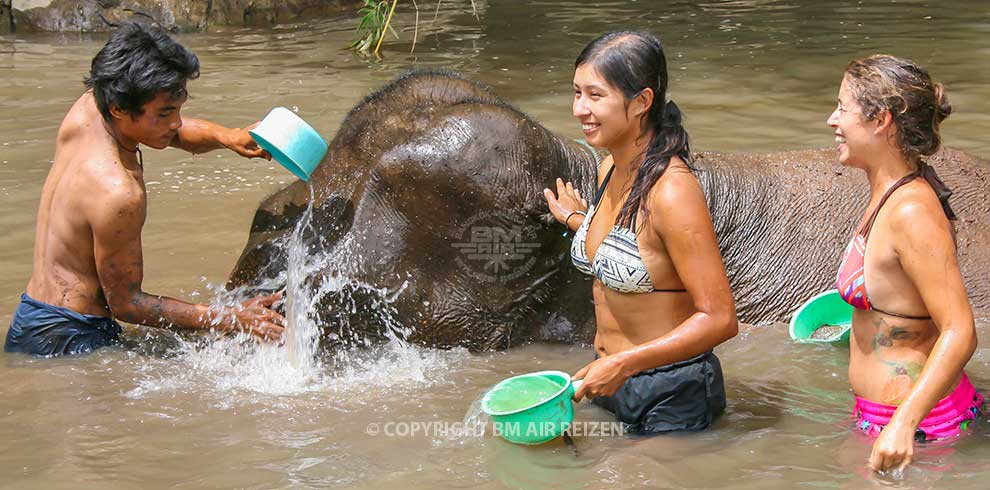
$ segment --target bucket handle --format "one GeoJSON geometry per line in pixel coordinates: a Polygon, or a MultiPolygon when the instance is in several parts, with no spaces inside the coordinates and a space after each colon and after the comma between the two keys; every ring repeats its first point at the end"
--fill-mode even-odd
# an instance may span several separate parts
{"type": "Polygon", "coordinates": [[[583,379],[579,379],[577,380],[571,380],[570,384],[573,389],[572,396],[573,399],[573,393],[579,390],[580,388],[583,384],[584,380],[583,379]]]}

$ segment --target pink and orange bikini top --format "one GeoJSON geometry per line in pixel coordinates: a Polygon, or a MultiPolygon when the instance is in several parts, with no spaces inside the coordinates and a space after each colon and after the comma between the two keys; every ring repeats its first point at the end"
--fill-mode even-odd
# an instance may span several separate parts
{"type": "Polygon", "coordinates": [[[854,235],[845,252],[837,274],[836,287],[842,298],[855,308],[863,310],[871,310],[897,317],[909,319],[930,319],[930,316],[914,316],[885,311],[878,308],[871,304],[865,284],[865,272],[864,268],[866,248],[866,243],[873,225],[879,212],[889,197],[895,190],[919,177],[924,177],[935,191],[949,220],[955,220],[956,216],[949,205],[948,199],[952,192],[938,177],[934,170],[925,163],[921,162],[917,171],[904,177],[892,185],[884,194],[868,220],[854,235]]]}

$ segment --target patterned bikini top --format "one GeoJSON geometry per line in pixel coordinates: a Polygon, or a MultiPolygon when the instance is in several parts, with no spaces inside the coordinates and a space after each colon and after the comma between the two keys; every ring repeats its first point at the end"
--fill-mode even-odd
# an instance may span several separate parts
{"type": "Polygon", "coordinates": [[[677,292],[684,292],[686,289],[655,289],[651,278],[639,252],[635,231],[635,214],[629,229],[615,225],[602,242],[595,253],[593,262],[588,260],[586,244],[587,232],[597,210],[597,206],[614,170],[614,165],[608,172],[604,180],[588,210],[587,216],[576,232],[572,242],[570,251],[572,262],[579,271],[597,277],[607,288],[624,293],[677,292]]]}
{"type": "Polygon", "coordinates": [[[889,197],[895,190],[919,177],[924,177],[934,189],[940,200],[944,211],[950,220],[955,220],[956,216],[948,205],[948,198],[952,193],[938,177],[930,166],[922,162],[918,171],[904,177],[892,185],[885,193],[869,218],[862,228],[856,232],[846,249],[837,274],[836,287],[844,301],[858,309],[875,311],[897,317],[909,319],[930,319],[930,316],[914,316],[884,311],[871,304],[865,284],[865,257],[867,241],[873,225],[879,212],[889,197]]]}

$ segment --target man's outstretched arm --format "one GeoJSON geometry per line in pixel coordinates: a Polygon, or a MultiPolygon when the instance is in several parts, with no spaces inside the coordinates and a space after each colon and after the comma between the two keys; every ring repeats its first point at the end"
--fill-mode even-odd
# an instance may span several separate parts
{"type": "Polygon", "coordinates": [[[182,118],[182,124],[169,146],[182,149],[195,154],[208,152],[219,149],[227,148],[247,158],[263,158],[271,160],[271,156],[257,145],[248,132],[249,129],[253,129],[258,123],[252,125],[245,128],[229,128],[203,119],[182,118]]]}
{"type": "Polygon", "coordinates": [[[117,189],[105,197],[104,205],[91,211],[90,222],[92,226],[97,271],[105,297],[113,315],[118,319],[131,323],[167,328],[205,329],[214,328],[225,331],[246,331],[262,339],[278,340],[283,332],[284,318],[269,307],[280,298],[280,294],[248,300],[238,307],[215,311],[204,305],[193,304],[167,297],[145,293],[142,289],[143,275],[143,256],[140,236],[146,213],[144,196],[117,189]]]}

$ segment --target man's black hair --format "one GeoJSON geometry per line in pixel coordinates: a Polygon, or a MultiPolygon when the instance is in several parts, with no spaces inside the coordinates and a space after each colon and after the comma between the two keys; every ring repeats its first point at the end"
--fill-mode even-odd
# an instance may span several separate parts
{"type": "Polygon", "coordinates": [[[199,77],[199,61],[197,56],[172,39],[159,28],[135,23],[124,23],[114,32],[109,40],[93,59],[89,76],[84,79],[85,86],[92,89],[98,108],[105,120],[112,121],[110,107],[114,105],[133,116],[142,115],[142,106],[160,93],[166,92],[178,100],[185,92],[185,81],[199,77]]]}

